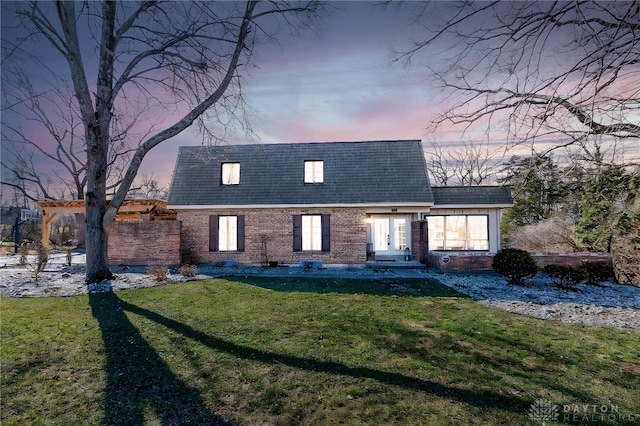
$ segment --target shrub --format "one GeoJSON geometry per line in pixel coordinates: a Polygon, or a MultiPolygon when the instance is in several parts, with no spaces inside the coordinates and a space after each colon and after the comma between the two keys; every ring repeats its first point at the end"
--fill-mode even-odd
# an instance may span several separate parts
{"type": "Polygon", "coordinates": [[[573,230],[574,226],[574,221],[569,217],[552,217],[532,224],[521,226],[506,226],[503,224],[503,242],[510,247],[522,249],[531,252],[572,252],[577,251],[578,247],[573,230]]]}
{"type": "Polygon", "coordinates": [[[158,265],[153,265],[148,268],[147,273],[155,277],[156,281],[160,282],[166,280],[168,275],[168,268],[164,266],[158,265]]]}
{"type": "Polygon", "coordinates": [[[31,272],[35,281],[38,281],[40,277],[40,273],[44,271],[48,263],[49,257],[49,252],[47,248],[38,243],[30,242],[32,243],[23,243],[20,248],[20,252],[21,256],[20,260],[21,264],[25,265],[31,272]],[[35,257],[29,258],[28,254],[33,251],[37,252],[35,257]]]}
{"type": "Polygon", "coordinates": [[[196,273],[196,265],[188,264],[183,264],[180,268],[180,272],[182,276],[187,277],[194,277],[196,273]]]}
{"type": "Polygon", "coordinates": [[[68,246],[63,246],[63,248],[65,252],[66,262],[68,266],[71,266],[72,262],[73,252],[73,247],[70,245],[66,245],[68,246]]]}
{"type": "Polygon", "coordinates": [[[48,262],[49,258],[49,252],[47,248],[39,244],[38,244],[36,248],[37,254],[37,258],[36,263],[38,271],[40,272],[44,270],[48,262]]]}
{"type": "Polygon", "coordinates": [[[612,261],[616,280],[618,283],[632,285],[640,287],[640,229],[635,234],[636,236],[631,235],[621,236],[616,236],[613,241],[612,248],[612,261]]]}
{"type": "Polygon", "coordinates": [[[585,276],[579,268],[556,264],[548,264],[543,267],[543,271],[548,274],[554,285],[559,288],[566,290],[576,290],[575,286],[584,280],[585,276]]]}
{"type": "Polygon", "coordinates": [[[20,256],[19,260],[19,264],[22,265],[26,265],[30,249],[30,244],[27,242],[23,242],[19,245],[18,250],[18,252],[20,256]]]}
{"type": "Polygon", "coordinates": [[[612,264],[608,262],[600,261],[595,262],[591,261],[583,261],[579,268],[582,273],[587,284],[594,285],[599,285],[604,281],[606,281],[614,276],[614,269],[612,264]]]}
{"type": "Polygon", "coordinates": [[[537,266],[531,255],[526,251],[518,249],[506,248],[495,255],[493,259],[492,266],[494,271],[504,276],[509,284],[523,285],[526,279],[535,276],[538,270],[537,266]]]}

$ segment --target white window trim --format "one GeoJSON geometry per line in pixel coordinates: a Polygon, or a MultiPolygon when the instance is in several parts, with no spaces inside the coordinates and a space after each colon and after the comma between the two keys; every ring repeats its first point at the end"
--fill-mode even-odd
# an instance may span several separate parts
{"type": "MultiPolygon", "coordinates": [[[[479,252],[486,252],[490,250],[490,240],[489,219],[489,215],[481,214],[457,214],[455,215],[434,215],[426,216],[427,221],[433,218],[440,217],[444,218],[443,223],[443,248],[432,248],[432,241],[436,240],[432,236],[430,231],[429,235],[429,251],[456,251],[479,252]],[[465,218],[465,230],[464,249],[446,249],[447,241],[447,218],[452,217],[459,217],[461,216],[465,218]],[[486,241],[486,248],[480,249],[469,249],[471,238],[470,239],[469,221],[469,217],[486,217],[486,241]]],[[[431,227],[429,227],[429,228],[431,232],[431,227]]]]}
{"type": "Polygon", "coordinates": [[[239,184],[240,176],[240,163],[234,162],[228,163],[222,163],[222,185],[235,185],[239,184]]]}
{"type": "Polygon", "coordinates": [[[218,251],[237,251],[237,216],[218,216],[218,251]]]}
{"type": "Polygon", "coordinates": [[[322,215],[302,215],[302,251],[322,251],[322,215]]]}
{"type": "Polygon", "coordinates": [[[304,163],[304,183],[324,183],[324,161],[320,160],[305,160],[304,163]]]}

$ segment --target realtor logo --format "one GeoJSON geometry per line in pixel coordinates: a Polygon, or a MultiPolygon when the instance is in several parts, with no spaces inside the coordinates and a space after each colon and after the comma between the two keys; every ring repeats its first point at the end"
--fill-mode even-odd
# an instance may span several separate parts
{"type": "Polygon", "coordinates": [[[543,422],[543,426],[547,422],[553,422],[558,420],[559,415],[558,406],[551,401],[542,399],[537,399],[532,405],[529,410],[529,418],[535,421],[543,422]]]}

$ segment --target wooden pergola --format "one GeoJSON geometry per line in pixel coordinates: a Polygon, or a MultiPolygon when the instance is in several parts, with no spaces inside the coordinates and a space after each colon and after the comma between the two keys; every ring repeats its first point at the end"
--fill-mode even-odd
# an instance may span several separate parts
{"type": "MultiPolygon", "coordinates": [[[[125,200],[120,207],[116,216],[116,220],[176,220],[176,211],[168,210],[166,201],[154,199],[138,199],[134,200],[125,200]]],[[[69,200],[67,201],[37,201],[38,209],[42,215],[43,220],[42,227],[42,245],[47,248],[49,244],[49,228],[53,221],[61,214],[70,214],[85,213],[85,200],[69,200]]]]}

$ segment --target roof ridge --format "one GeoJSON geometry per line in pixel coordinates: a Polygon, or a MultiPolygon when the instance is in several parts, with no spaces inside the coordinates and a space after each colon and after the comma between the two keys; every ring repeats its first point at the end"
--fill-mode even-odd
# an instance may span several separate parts
{"type": "Polygon", "coordinates": [[[261,143],[249,143],[231,144],[209,145],[179,145],[179,149],[185,148],[189,149],[208,148],[226,148],[250,146],[259,147],[265,147],[289,145],[308,145],[341,144],[356,144],[379,143],[392,143],[411,142],[413,143],[418,142],[422,143],[421,139],[383,139],[379,140],[370,140],[348,141],[318,141],[296,142],[283,142],[261,143]]]}

